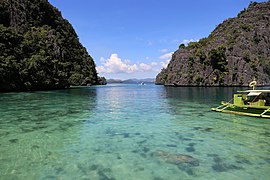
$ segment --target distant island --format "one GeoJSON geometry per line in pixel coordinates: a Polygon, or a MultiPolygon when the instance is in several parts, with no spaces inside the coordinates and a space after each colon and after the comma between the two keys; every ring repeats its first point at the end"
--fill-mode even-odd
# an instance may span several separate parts
{"type": "Polygon", "coordinates": [[[45,90],[66,88],[72,85],[89,85],[106,84],[106,79],[98,77],[93,59],[79,41],[79,39],[73,27],[67,20],[63,18],[60,11],[54,7],[46,0],[11,0],[1,0],[0,3],[0,62],[0,92],[13,91],[45,90]]]}
{"type": "Polygon", "coordinates": [[[138,84],[143,83],[154,84],[155,82],[155,78],[151,78],[139,79],[134,78],[134,79],[121,80],[119,79],[108,79],[107,82],[108,84],[115,83],[131,84],[138,84]]]}
{"type": "Polygon", "coordinates": [[[192,42],[185,46],[184,44],[180,44],[178,50],[173,53],[172,58],[168,66],[159,73],[156,78],[156,84],[171,86],[247,86],[249,82],[255,78],[259,85],[270,85],[270,5],[270,1],[260,3],[254,2],[250,3],[249,7],[240,12],[237,17],[227,19],[216,27],[214,31],[206,38],[201,39],[197,42],[192,42]]]}

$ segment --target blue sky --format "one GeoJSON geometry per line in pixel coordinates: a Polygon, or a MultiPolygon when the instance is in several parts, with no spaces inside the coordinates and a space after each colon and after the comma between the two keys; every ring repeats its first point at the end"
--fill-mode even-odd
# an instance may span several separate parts
{"type": "Polygon", "coordinates": [[[219,24],[225,19],[235,17],[242,10],[248,7],[250,0],[152,0],[55,0],[49,0],[49,2],[60,10],[63,16],[72,24],[78,35],[81,43],[86,47],[88,52],[93,58],[96,64],[99,75],[104,76],[108,79],[113,78],[118,79],[141,78],[154,78],[163,67],[165,67],[170,59],[171,53],[178,49],[179,44],[198,40],[209,35],[214,29],[219,24]]]}

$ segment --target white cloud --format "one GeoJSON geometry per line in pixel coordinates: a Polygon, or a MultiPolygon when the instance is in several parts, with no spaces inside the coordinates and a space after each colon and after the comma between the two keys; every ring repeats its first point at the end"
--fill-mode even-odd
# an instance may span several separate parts
{"type": "Polygon", "coordinates": [[[168,49],[162,49],[160,50],[163,54],[164,53],[168,52],[168,49]]]}
{"type": "Polygon", "coordinates": [[[160,63],[155,62],[147,63],[142,63],[132,64],[130,60],[123,60],[117,55],[119,54],[111,54],[110,58],[106,60],[104,57],[100,58],[100,62],[103,64],[101,66],[97,66],[96,68],[98,72],[99,73],[103,75],[106,74],[121,74],[119,73],[125,74],[129,74],[143,72],[159,72],[161,68],[161,67],[160,63]]]}
{"type": "Polygon", "coordinates": [[[151,66],[157,66],[159,64],[156,62],[151,62],[151,64],[150,62],[151,66]]]}
{"type": "Polygon", "coordinates": [[[132,76],[135,77],[139,77],[143,75],[141,74],[153,74],[153,76],[160,72],[161,68],[166,68],[171,58],[172,54],[172,52],[170,53],[166,53],[159,57],[161,61],[154,61],[147,63],[143,62],[133,63],[129,60],[123,60],[117,55],[119,54],[111,54],[109,58],[107,59],[103,58],[100,58],[101,65],[96,67],[98,73],[102,76],[109,77],[107,76],[122,77],[128,77],[132,76]]]}
{"type": "Polygon", "coordinates": [[[152,71],[152,66],[148,64],[142,63],[140,63],[139,66],[141,70],[141,71],[146,72],[152,71]]]}
{"type": "Polygon", "coordinates": [[[101,56],[100,61],[103,63],[107,62],[106,61],[106,59],[102,57],[101,56]]]}
{"type": "Polygon", "coordinates": [[[107,70],[103,67],[105,66],[97,66],[96,69],[99,73],[106,73],[107,70]]]}
{"type": "Polygon", "coordinates": [[[164,55],[160,56],[160,59],[164,61],[162,61],[160,63],[162,67],[162,68],[166,68],[172,57],[173,52],[169,52],[171,53],[162,54],[164,55]]]}
{"type": "Polygon", "coordinates": [[[161,66],[164,68],[166,68],[170,61],[171,60],[168,60],[160,62],[161,66]]]}
{"type": "Polygon", "coordinates": [[[102,62],[103,66],[97,66],[97,68],[96,68],[99,73],[132,73],[138,70],[138,68],[136,64],[130,64],[130,62],[129,60],[125,60],[123,61],[119,58],[117,54],[111,54],[110,58],[106,60],[102,57],[100,60],[102,62]]]}
{"type": "Polygon", "coordinates": [[[160,59],[164,60],[171,59],[173,53],[171,51],[170,53],[162,54],[164,55],[160,56],[160,59]]]}

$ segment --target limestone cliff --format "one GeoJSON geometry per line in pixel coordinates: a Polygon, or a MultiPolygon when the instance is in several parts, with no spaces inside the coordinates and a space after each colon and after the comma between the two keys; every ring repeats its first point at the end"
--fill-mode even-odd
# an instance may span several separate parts
{"type": "Polygon", "coordinates": [[[204,38],[196,42],[189,43],[187,47],[183,44],[180,45],[178,50],[174,52],[171,60],[166,69],[164,69],[156,76],[156,84],[180,86],[245,86],[255,78],[259,84],[263,85],[270,84],[270,2],[257,3],[255,2],[250,4],[248,8],[240,12],[237,17],[227,19],[222,23],[216,27],[214,31],[206,38],[204,38]]]}
{"type": "Polygon", "coordinates": [[[100,83],[105,84],[106,80],[104,78],[98,79],[94,61],[80,42],[76,33],[72,26],[67,20],[63,18],[60,11],[54,7],[46,0],[1,0],[0,3],[0,91],[20,91],[35,90],[58,89],[67,87],[71,85],[98,84],[100,83]]]}

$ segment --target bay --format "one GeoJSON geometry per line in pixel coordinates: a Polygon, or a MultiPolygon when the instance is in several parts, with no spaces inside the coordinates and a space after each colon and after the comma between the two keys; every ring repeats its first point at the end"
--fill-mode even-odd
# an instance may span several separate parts
{"type": "Polygon", "coordinates": [[[230,100],[237,88],[200,87],[165,87],[148,84],[143,86],[137,85],[112,84],[105,86],[95,86],[84,88],[74,88],[65,90],[12,93],[0,93],[0,179],[104,179],[151,179],[155,180],[168,179],[266,179],[270,176],[270,120],[212,112],[210,107],[217,107],[222,100],[230,100]]]}

